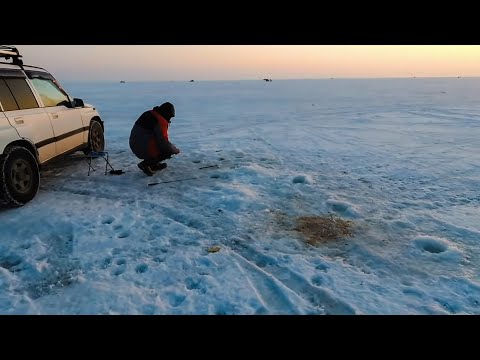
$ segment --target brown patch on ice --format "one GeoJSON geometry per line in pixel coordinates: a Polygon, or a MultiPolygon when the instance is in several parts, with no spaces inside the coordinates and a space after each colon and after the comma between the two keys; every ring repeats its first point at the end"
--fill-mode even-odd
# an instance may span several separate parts
{"type": "Polygon", "coordinates": [[[348,220],[344,220],[334,215],[329,215],[325,216],[304,216],[296,218],[296,227],[293,229],[303,234],[306,239],[305,242],[310,245],[314,246],[324,242],[350,236],[352,235],[351,229],[353,222],[348,220]]]}

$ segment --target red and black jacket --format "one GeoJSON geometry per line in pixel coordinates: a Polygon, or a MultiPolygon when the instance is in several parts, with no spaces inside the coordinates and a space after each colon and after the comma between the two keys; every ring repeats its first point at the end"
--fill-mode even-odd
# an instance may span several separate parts
{"type": "Polygon", "coordinates": [[[155,107],[153,110],[145,111],[137,120],[134,124],[152,133],[153,136],[148,140],[148,153],[150,157],[154,158],[159,156],[160,154],[165,155],[169,155],[173,154],[174,145],[170,143],[168,136],[168,130],[170,121],[166,119],[157,111],[158,107],[155,107]]]}

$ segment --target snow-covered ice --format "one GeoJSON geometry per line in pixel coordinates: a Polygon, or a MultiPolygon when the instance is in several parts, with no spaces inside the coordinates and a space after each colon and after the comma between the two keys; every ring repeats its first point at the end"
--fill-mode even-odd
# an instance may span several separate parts
{"type": "Polygon", "coordinates": [[[101,158],[93,161],[96,171],[87,176],[88,164],[80,152],[45,167],[41,175],[41,188],[35,200],[18,209],[0,209],[0,314],[480,314],[480,101],[480,78],[412,78],[408,79],[356,79],[193,82],[62,83],[70,94],[96,106],[106,124],[106,146],[112,165],[127,172],[121,176],[105,175],[101,158]],[[137,161],[127,145],[132,124],[142,112],[166,101],[172,102],[177,110],[168,135],[183,153],[167,161],[169,167],[149,178],[136,168],[137,161]],[[335,217],[352,222],[351,235],[307,245],[304,235],[295,229],[297,217],[335,217]]]}

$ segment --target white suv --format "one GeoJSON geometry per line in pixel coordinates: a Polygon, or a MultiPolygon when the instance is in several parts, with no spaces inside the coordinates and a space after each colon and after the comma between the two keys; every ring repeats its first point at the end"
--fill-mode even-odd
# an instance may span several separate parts
{"type": "Polygon", "coordinates": [[[40,167],[48,161],[75,151],[83,150],[85,154],[104,151],[104,124],[95,108],[79,99],[71,97],[48,71],[39,67],[24,65],[18,50],[11,46],[0,46],[0,202],[15,206],[21,206],[33,199],[38,191],[40,183],[40,167]]]}

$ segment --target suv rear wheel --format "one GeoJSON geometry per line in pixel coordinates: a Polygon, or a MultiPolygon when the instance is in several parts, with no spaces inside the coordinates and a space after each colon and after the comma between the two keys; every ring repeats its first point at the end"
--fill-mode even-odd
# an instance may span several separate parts
{"type": "Polygon", "coordinates": [[[8,204],[16,206],[22,206],[34,198],[38,191],[40,183],[40,176],[38,164],[35,158],[31,152],[25,148],[20,146],[13,146],[5,151],[4,155],[0,159],[0,198],[8,204]]]}

